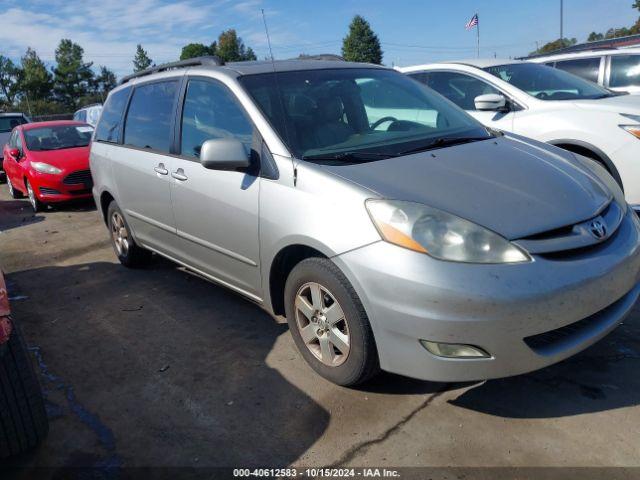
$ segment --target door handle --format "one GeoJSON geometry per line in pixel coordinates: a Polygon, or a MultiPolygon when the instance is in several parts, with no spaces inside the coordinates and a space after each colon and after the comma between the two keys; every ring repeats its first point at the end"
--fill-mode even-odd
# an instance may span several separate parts
{"type": "Polygon", "coordinates": [[[185,181],[189,179],[188,178],[184,173],[184,169],[180,168],[174,172],[171,173],[171,176],[176,179],[181,181],[185,181]]]}
{"type": "Polygon", "coordinates": [[[159,174],[162,175],[166,175],[169,173],[164,164],[162,163],[161,163],[156,167],[154,167],[154,171],[159,174]]]}

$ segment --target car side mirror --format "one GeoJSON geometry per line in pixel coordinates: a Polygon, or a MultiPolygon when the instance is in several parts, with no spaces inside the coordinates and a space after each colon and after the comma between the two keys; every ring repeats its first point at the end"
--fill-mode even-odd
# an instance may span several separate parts
{"type": "Polygon", "coordinates": [[[9,155],[17,161],[20,157],[20,150],[16,148],[12,148],[14,149],[9,150],[9,155]]]}
{"type": "Polygon", "coordinates": [[[503,95],[497,94],[484,94],[478,96],[474,99],[475,109],[481,111],[505,111],[507,108],[506,99],[503,95]]]}
{"type": "Polygon", "coordinates": [[[200,162],[205,169],[220,170],[232,170],[249,167],[250,163],[249,155],[246,150],[244,144],[235,138],[221,138],[219,139],[212,139],[205,141],[202,145],[200,152],[200,162]]]}

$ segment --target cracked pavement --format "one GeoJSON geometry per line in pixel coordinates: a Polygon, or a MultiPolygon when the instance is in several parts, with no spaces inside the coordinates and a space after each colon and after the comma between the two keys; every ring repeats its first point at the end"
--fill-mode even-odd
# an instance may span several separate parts
{"type": "Polygon", "coordinates": [[[0,185],[0,263],[7,276],[14,315],[22,324],[46,393],[51,429],[47,442],[33,453],[11,461],[13,465],[61,468],[73,466],[224,466],[247,467],[316,466],[462,466],[640,466],[640,380],[640,311],[636,307],[623,326],[582,354],[544,370],[514,378],[466,384],[428,383],[386,374],[355,391],[335,386],[315,375],[298,354],[286,328],[250,302],[225,289],[205,281],[160,258],[145,270],[128,270],[116,263],[104,225],[91,205],[68,206],[33,215],[25,200],[10,200],[5,184],[0,185]]]}

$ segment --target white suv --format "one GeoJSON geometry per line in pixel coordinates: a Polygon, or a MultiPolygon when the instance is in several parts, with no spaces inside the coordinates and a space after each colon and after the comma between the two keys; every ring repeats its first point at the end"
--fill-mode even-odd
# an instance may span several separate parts
{"type": "Polygon", "coordinates": [[[629,47],[618,49],[604,49],[532,57],[527,59],[532,62],[540,63],[563,70],[616,91],[634,94],[640,94],[640,47],[629,47]]]}
{"type": "Polygon", "coordinates": [[[636,210],[640,209],[640,105],[640,96],[617,94],[569,73],[543,65],[520,61],[491,59],[487,60],[473,60],[406,67],[399,70],[435,90],[488,126],[546,142],[589,157],[601,163],[624,189],[627,200],[636,210]]]}

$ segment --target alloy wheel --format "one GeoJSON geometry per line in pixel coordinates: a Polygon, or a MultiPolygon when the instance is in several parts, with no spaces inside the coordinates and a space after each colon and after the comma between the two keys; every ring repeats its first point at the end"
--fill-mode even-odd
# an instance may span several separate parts
{"type": "Polygon", "coordinates": [[[113,241],[117,252],[119,256],[127,256],[129,249],[129,235],[122,215],[118,212],[113,212],[111,219],[111,229],[113,241]]]}
{"type": "Polygon", "coordinates": [[[36,198],[35,193],[30,183],[27,180],[26,184],[28,193],[28,197],[34,211],[37,211],[37,207],[38,207],[36,198]]]}
{"type": "Polygon", "coordinates": [[[347,359],[350,349],[350,337],[348,325],[343,310],[333,294],[326,288],[315,282],[308,282],[301,286],[296,295],[295,302],[295,314],[297,327],[304,343],[309,350],[319,361],[328,366],[335,367],[342,365],[347,359]]]}

